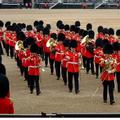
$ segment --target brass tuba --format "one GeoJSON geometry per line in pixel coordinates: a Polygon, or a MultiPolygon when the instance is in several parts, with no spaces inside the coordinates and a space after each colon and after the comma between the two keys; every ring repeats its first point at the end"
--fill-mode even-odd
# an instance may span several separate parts
{"type": "Polygon", "coordinates": [[[58,44],[57,43],[53,38],[51,38],[47,41],[46,46],[49,47],[54,47],[58,44]]]}

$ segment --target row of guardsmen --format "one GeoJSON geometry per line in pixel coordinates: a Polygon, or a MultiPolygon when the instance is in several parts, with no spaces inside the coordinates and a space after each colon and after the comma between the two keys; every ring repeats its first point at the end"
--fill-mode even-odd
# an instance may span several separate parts
{"type": "MultiPolygon", "coordinates": [[[[58,81],[60,78],[62,68],[62,77],[65,85],[69,84],[68,85],[70,93],[73,89],[73,76],[74,80],[75,91],[76,95],[80,91],[79,84],[79,75],[81,63],[86,70],[87,75],[91,69],[92,75],[96,74],[97,79],[99,75],[99,67],[101,72],[101,78],[103,82],[104,91],[103,96],[104,102],[108,101],[107,100],[107,87],[109,87],[110,100],[110,104],[114,104],[114,98],[113,94],[114,88],[114,78],[116,73],[117,78],[118,92],[120,92],[120,77],[119,52],[120,30],[116,31],[117,38],[114,37],[114,30],[111,28],[108,29],[101,26],[98,27],[98,33],[95,41],[95,34],[92,28],[92,24],[88,23],[85,30],[80,28],[80,22],[78,21],[75,22],[75,25],[67,25],[69,24],[64,25],[60,19],[56,24],[58,29],[57,32],[50,32],[50,25],[47,25],[44,29],[43,25],[43,21],[35,21],[34,24],[35,29],[33,30],[32,26],[28,24],[25,28],[25,24],[21,24],[21,28],[16,26],[14,23],[11,27],[10,22],[6,23],[7,30],[5,32],[4,42],[7,54],[9,56],[8,48],[11,52],[10,51],[11,58],[13,58],[15,45],[16,47],[15,52],[15,56],[17,63],[17,65],[20,69],[21,75],[23,75],[27,81],[30,88],[30,92],[33,93],[34,83],[36,87],[36,94],[38,95],[41,93],[39,83],[40,68],[44,65],[41,64],[45,54],[45,67],[49,66],[48,65],[48,58],[50,63],[51,74],[53,75],[54,71],[54,62],[55,64],[55,68],[57,79],[58,81]],[[96,68],[96,73],[94,67],[94,63],[96,68]],[[26,27],[27,31],[23,31],[26,27]],[[68,79],[66,78],[68,74],[68,79]],[[41,59],[40,54],[42,57],[41,59]]],[[[2,22],[1,25],[2,27],[2,22]]]]}

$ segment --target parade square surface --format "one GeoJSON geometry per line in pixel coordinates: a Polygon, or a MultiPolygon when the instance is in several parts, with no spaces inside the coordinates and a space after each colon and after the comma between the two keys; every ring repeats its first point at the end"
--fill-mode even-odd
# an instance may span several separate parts
{"type": "MultiPolygon", "coordinates": [[[[95,76],[88,74],[85,73],[85,70],[81,70],[80,73],[80,93],[76,95],[74,92],[70,93],[67,86],[64,86],[62,79],[58,80],[56,80],[56,76],[55,75],[51,76],[49,67],[45,68],[46,71],[41,73],[40,83],[41,89],[42,94],[38,95],[37,97],[34,90],[34,94],[30,94],[26,82],[23,77],[20,76],[20,73],[18,68],[17,68],[15,60],[10,58],[5,55],[3,57],[3,63],[5,64],[7,71],[7,75],[10,81],[11,97],[12,101],[14,102],[15,112],[17,114],[40,114],[41,112],[50,113],[119,113],[120,111],[120,93],[118,93],[116,87],[115,88],[115,100],[116,102],[113,106],[109,105],[109,100],[107,104],[103,103],[102,96],[102,85],[100,79],[95,79],[95,76]],[[100,88],[96,91],[96,90],[97,88],[100,88]]],[[[81,23],[81,28],[85,28],[85,26],[88,22],[93,24],[93,28],[96,32],[98,25],[102,25],[105,27],[113,27],[115,30],[120,28],[120,10],[79,10],[81,9],[75,10],[69,9],[65,10],[61,9],[56,10],[28,9],[6,9],[2,10],[1,8],[0,13],[0,19],[4,21],[5,22],[9,20],[13,22],[24,22],[27,24],[32,24],[36,20],[43,20],[47,24],[51,24],[52,26],[52,30],[55,31],[56,29],[56,21],[60,19],[64,21],[64,23],[72,24],[74,21],[79,20],[81,23]]],[[[115,79],[115,83],[116,85],[116,81],[115,79]]]]}

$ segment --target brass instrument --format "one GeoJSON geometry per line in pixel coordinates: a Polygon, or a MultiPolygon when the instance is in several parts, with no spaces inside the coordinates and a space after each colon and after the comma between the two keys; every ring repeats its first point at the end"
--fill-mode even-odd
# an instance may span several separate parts
{"type": "Polygon", "coordinates": [[[15,45],[15,50],[25,50],[23,45],[23,41],[17,41],[15,45]]]}
{"type": "Polygon", "coordinates": [[[86,35],[81,41],[81,44],[84,44],[88,43],[88,39],[89,41],[88,37],[90,36],[86,35]]]}
{"type": "Polygon", "coordinates": [[[51,38],[47,41],[46,46],[49,47],[54,47],[58,44],[57,43],[53,38],[51,38]]]}

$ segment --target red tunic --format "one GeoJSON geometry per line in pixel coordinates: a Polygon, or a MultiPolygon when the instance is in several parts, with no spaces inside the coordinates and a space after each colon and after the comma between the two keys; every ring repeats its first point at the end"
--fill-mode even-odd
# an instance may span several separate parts
{"type": "Polygon", "coordinates": [[[0,41],[3,41],[3,37],[4,33],[0,28],[0,41]]]}
{"type": "Polygon", "coordinates": [[[0,98],[0,114],[14,114],[14,110],[13,103],[10,99],[6,97],[7,98],[0,98]]]}
{"type": "Polygon", "coordinates": [[[46,37],[48,38],[44,37],[43,38],[43,51],[46,53],[50,53],[50,48],[46,46],[47,41],[50,39],[50,36],[46,37]]]}
{"type": "Polygon", "coordinates": [[[35,37],[36,39],[36,43],[38,46],[39,47],[43,46],[42,45],[42,43],[43,35],[40,33],[36,33],[35,37]]]}
{"type": "Polygon", "coordinates": [[[69,60],[67,63],[68,72],[70,72],[74,73],[79,72],[80,68],[79,70],[79,54],[76,52],[74,53],[70,51],[69,52],[67,57],[69,60]]]}
{"type": "Polygon", "coordinates": [[[28,63],[29,64],[27,60],[30,56],[31,54],[30,49],[26,49],[23,54],[24,54],[24,58],[22,58],[22,66],[24,67],[28,67],[28,63]]]}
{"type": "Polygon", "coordinates": [[[41,58],[36,54],[31,53],[31,55],[28,59],[28,64],[29,62],[28,67],[28,74],[32,76],[39,76],[40,72],[40,68],[41,58]]]}
{"type": "MultiPolygon", "coordinates": [[[[107,80],[110,81],[114,80],[115,76],[114,73],[110,73],[107,71],[110,71],[106,69],[105,71],[104,68],[105,66],[106,68],[106,63],[110,61],[110,59],[106,57],[105,56],[104,61],[105,61],[102,65],[104,71],[101,73],[101,78],[100,76],[101,80],[105,81],[103,80],[107,80]]],[[[115,63],[111,63],[109,67],[111,67],[111,69],[115,69],[114,68],[115,63]]],[[[109,69],[109,68],[108,67],[108,69],[109,69]]]]}
{"type": "Polygon", "coordinates": [[[115,37],[112,35],[110,35],[109,38],[110,44],[112,44],[117,41],[115,37]]]}
{"type": "Polygon", "coordinates": [[[13,47],[14,47],[17,40],[16,34],[15,33],[11,33],[11,35],[9,41],[9,45],[13,47]]]}
{"type": "Polygon", "coordinates": [[[116,71],[119,72],[120,72],[120,50],[117,55],[117,57],[116,62],[117,60],[116,71]]]}
{"type": "Polygon", "coordinates": [[[61,62],[61,61],[63,57],[65,48],[64,48],[63,44],[57,44],[57,46],[55,48],[56,51],[55,56],[55,61],[61,62]]]}
{"type": "Polygon", "coordinates": [[[35,38],[35,33],[32,31],[27,31],[29,32],[25,32],[26,37],[31,37],[35,38]]]}
{"type": "Polygon", "coordinates": [[[10,40],[11,36],[11,32],[10,31],[6,31],[5,36],[6,45],[7,43],[9,45],[10,40]]]}
{"type": "Polygon", "coordinates": [[[100,62],[100,60],[103,56],[104,55],[103,50],[103,49],[99,47],[95,49],[94,52],[94,59],[95,63],[99,64],[100,62]]]}
{"type": "Polygon", "coordinates": [[[96,39],[98,39],[99,38],[104,39],[104,37],[103,33],[99,33],[96,35],[96,39]]]}

